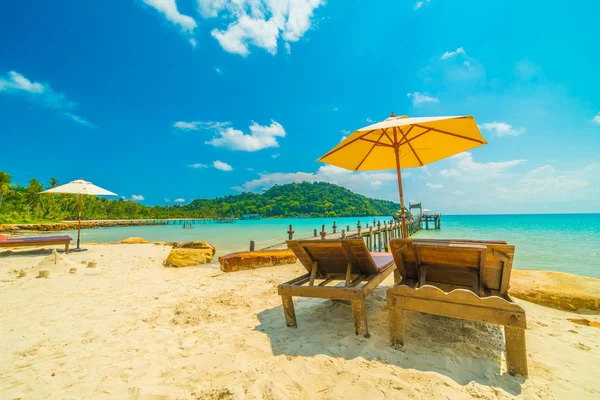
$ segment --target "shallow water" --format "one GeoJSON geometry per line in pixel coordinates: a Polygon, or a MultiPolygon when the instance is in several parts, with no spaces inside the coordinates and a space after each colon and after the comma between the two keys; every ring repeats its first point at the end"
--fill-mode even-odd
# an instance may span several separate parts
{"type": "MultiPolygon", "coordinates": [[[[552,215],[500,215],[442,216],[441,230],[421,231],[414,236],[420,238],[451,238],[504,240],[516,246],[514,269],[553,270],[600,278],[600,214],[554,214],[552,215]]],[[[291,223],[295,232],[294,238],[312,237],[315,227],[320,231],[323,224],[328,232],[332,231],[331,226],[335,220],[339,230],[349,225],[353,231],[359,218],[363,227],[373,223],[373,217],[347,218],[264,219],[256,221],[238,221],[233,224],[198,224],[192,229],[182,229],[181,225],[158,226],[120,227],[82,230],[82,243],[91,242],[99,243],[119,241],[126,237],[139,236],[152,241],[169,241],[206,240],[217,246],[217,255],[248,249],[250,240],[255,240],[257,249],[286,241],[288,228],[291,223]]],[[[66,231],[72,237],[76,239],[77,231],[66,231]]],[[[377,218],[385,221],[390,218],[377,218]]]]}

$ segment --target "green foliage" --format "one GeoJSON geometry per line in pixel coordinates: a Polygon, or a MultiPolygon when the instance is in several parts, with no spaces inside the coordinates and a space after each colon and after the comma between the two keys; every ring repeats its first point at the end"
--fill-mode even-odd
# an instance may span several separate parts
{"type": "Polygon", "coordinates": [[[275,186],[261,194],[245,193],[214,199],[197,199],[182,207],[182,209],[196,212],[200,211],[201,215],[232,216],[257,213],[264,217],[297,217],[301,216],[314,217],[330,217],[392,215],[399,208],[398,204],[388,201],[371,199],[354,193],[337,185],[319,182],[313,183],[304,182],[275,186]]]}
{"type": "MultiPolygon", "coordinates": [[[[113,200],[91,196],[83,196],[83,206],[82,219],[126,219],[149,218],[206,217],[238,217],[243,214],[259,214],[264,217],[331,217],[393,215],[399,208],[398,204],[388,201],[371,199],[335,185],[317,182],[318,183],[295,183],[273,187],[261,194],[247,192],[214,199],[197,199],[186,205],[156,206],[146,206],[130,200],[113,200]]],[[[22,223],[45,222],[77,219],[78,195],[56,194],[42,194],[43,188],[38,179],[31,179],[26,188],[11,184],[11,176],[0,171],[0,223],[22,223]]],[[[53,177],[46,187],[55,187],[59,184],[53,177]]]]}

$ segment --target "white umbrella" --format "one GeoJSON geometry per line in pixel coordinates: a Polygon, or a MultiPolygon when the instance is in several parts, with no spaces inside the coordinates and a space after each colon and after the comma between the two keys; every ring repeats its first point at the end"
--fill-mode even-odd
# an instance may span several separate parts
{"type": "Polygon", "coordinates": [[[431,210],[427,209],[423,209],[422,212],[423,214],[427,213],[431,213],[431,210]]]}
{"type": "Polygon", "coordinates": [[[82,179],[79,179],[63,185],[53,188],[47,190],[41,193],[77,194],[79,194],[78,209],[78,226],[77,249],[80,249],[81,213],[82,215],[82,195],[103,195],[116,196],[116,194],[93,184],[82,179]]]}

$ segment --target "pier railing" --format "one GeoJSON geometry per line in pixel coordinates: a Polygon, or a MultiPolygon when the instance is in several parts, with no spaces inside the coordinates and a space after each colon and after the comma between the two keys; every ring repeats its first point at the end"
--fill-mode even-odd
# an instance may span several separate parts
{"type": "MultiPolygon", "coordinates": [[[[326,225],[321,225],[320,229],[317,228],[313,230],[313,236],[308,238],[304,237],[300,239],[314,240],[356,238],[360,237],[364,239],[366,244],[370,251],[389,252],[389,241],[394,238],[402,238],[402,232],[401,222],[392,219],[388,221],[373,220],[372,224],[366,223],[364,226],[359,219],[356,228],[351,229],[350,224],[343,227],[338,226],[335,221],[328,232],[326,225]]],[[[441,216],[437,214],[435,215],[412,218],[406,219],[407,233],[409,237],[413,235],[421,229],[429,229],[430,223],[433,229],[441,229],[441,216]]],[[[295,232],[291,223],[287,232],[287,240],[293,240],[295,232]]],[[[286,248],[285,241],[271,246],[265,247],[262,249],[271,249],[286,248]]],[[[250,241],[250,251],[254,251],[256,246],[254,241],[250,241]]]]}

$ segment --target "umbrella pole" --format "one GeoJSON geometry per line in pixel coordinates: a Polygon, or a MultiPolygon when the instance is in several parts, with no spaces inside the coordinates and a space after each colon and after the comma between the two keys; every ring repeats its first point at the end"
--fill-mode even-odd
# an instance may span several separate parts
{"type": "Polygon", "coordinates": [[[80,240],[81,224],[82,204],[82,194],[79,194],[78,214],[78,230],[77,245],[77,249],[80,249],[80,240]]]}
{"type": "Polygon", "coordinates": [[[407,239],[406,221],[404,211],[404,204],[403,193],[401,173],[400,162],[400,155],[399,146],[395,144],[394,148],[396,159],[396,164],[398,183],[400,201],[401,211],[400,209],[401,214],[402,228],[402,237],[407,239]]]}

